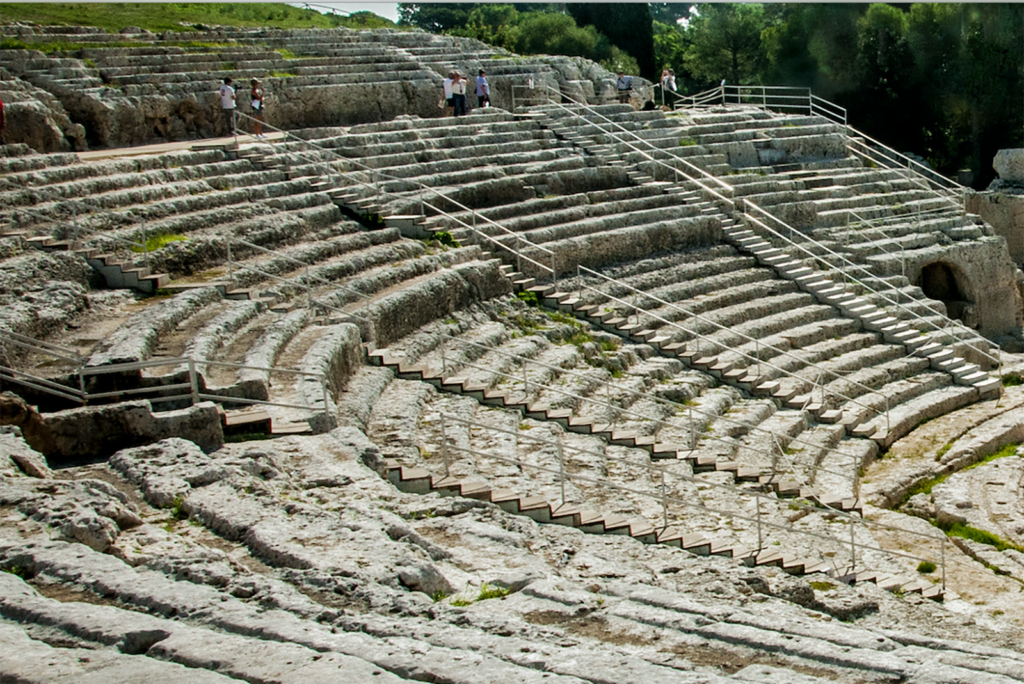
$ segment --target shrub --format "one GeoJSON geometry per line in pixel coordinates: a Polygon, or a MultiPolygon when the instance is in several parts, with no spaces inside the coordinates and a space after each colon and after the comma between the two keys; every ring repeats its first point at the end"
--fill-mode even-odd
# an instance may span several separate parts
{"type": "Polygon", "coordinates": [[[937,568],[936,564],[932,562],[928,561],[921,561],[917,567],[917,571],[922,574],[928,574],[934,572],[937,568]]]}

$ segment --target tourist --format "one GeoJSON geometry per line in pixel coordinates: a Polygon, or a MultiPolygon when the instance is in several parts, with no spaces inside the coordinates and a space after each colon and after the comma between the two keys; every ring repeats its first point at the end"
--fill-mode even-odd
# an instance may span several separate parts
{"type": "Polygon", "coordinates": [[[251,103],[254,120],[254,134],[257,139],[263,139],[262,126],[264,107],[264,94],[258,79],[254,78],[251,81],[251,103]]]}
{"type": "Polygon", "coordinates": [[[476,79],[476,95],[478,98],[478,107],[482,108],[490,106],[489,95],[489,86],[485,77],[485,71],[480,68],[478,77],[476,79]]]}
{"type": "Polygon", "coordinates": [[[460,73],[456,71],[453,78],[452,87],[454,115],[457,117],[466,115],[467,112],[466,107],[466,80],[460,73]]]}
{"type": "Polygon", "coordinates": [[[669,69],[667,78],[663,83],[663,90],[665,98],[665,103],[672,109],[677,99],[677,88],[674,70],[669,69]]]}
{"type": "Polygon", "coordinates": [[[630,99],[633,78],[630,76],[625,76],[623,71],[619,71],[616,86],[619,102],[623,104],[628,104],[630,99]]]}
{"type": "Polygon", "coordinates": [[[219,90],[221,105],[227,127],[227,135],[235,135],[235,110],[236,106],[235,97],[235,90],[232,86],[232,79],[229,77],[224,77],[222,85],[219,90]]]}
{"type": "Polygon", "coordinates": [[[446,116],[452,116],[454,109],[454,101],[452,89],[453,79],[455,72],[451,70],[443,81],[443,93],[446,112],[445,113],[446,116]]]}

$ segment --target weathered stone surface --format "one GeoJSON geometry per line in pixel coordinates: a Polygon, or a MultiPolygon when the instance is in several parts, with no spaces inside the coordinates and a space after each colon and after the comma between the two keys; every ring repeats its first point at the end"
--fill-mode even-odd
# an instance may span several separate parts
{"type": "Polygon", "coordinates": [[[3,426],[0,430],[0,474],[7,476],[25,476],[42,479],[52,478],[53,474],[48,465],[44,456],[30,447],[22,437],[21,430],[17,427],[3,426]]]}
{"type": "Polygon", "coordinates": [[[998,151],[993,161],[993,167],[1001,180],[1019,184],[1024,183],[1024,149],[1005,149],[998,151]]]}
{"type": "Polygon", "coordinates": [[[125,403],[67,410],[49,414],[45,418],[44,436],[38,444],[31,444],[51,458],[90,458],[109,454],[121,448],[152,442],[174,436],[180,436],[193,442],[206,450],[214,450],[224,442],[220,418],[217,408],[212,402],[202,402],[190,408],[173,411],[154,413],[146,400],[125,403]]]}

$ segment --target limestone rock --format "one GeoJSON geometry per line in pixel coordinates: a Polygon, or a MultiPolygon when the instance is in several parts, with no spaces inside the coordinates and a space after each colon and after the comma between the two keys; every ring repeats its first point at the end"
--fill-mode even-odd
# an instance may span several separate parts
{"type": "Polygon", "coordinates": [[[1006,149],[998,151],[993,161],[993,167],[1001,180],[1010,182],[1016,184],[1024,184],[1024,149],[1006,149]]]}

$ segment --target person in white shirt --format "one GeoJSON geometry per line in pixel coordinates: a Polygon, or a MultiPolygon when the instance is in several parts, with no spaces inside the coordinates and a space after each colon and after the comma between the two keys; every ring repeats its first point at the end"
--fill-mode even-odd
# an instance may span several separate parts
{"type": "Polygon", "coordinates": [[[454,71],[450,71],[447,76],[443,81],[443,88],[446,113],[445,111],[446,116],[452,116],[454,109],[453,91],[452,90],[454,71]]]}
{"type": "Polygon", "coordinates": [[[225,77],[219,91],[221,101],[221,105],[227,127],[227,135],[235,135],[235,110],[236,106],[235,99],[235,90],[232,86],[232,79],[229,77],[225,77]]]}
{"type": "Polygon", "coordinates": [[[467,113],[466,106],[466,80],[456,71],[453,78],[452,87],[454,114],[456,117],[465,115],[467,113]]]}
{"type": "Polygon", "coordinates": [[[478,98],[478,107],[482,108],[490,106],[489,99],[489,85],[485,77],[485,71],[480,68],[476,82],[476,86],[475,93],[478,98]]]}

